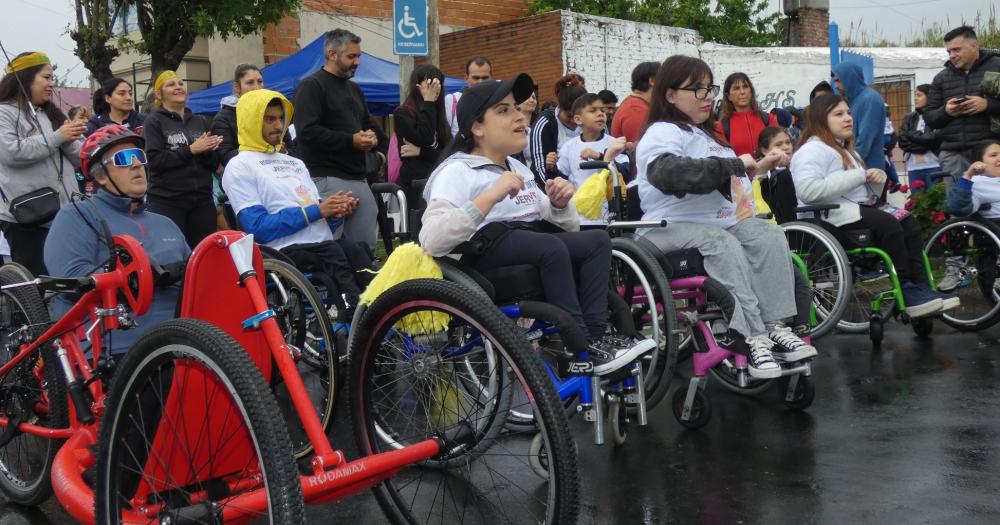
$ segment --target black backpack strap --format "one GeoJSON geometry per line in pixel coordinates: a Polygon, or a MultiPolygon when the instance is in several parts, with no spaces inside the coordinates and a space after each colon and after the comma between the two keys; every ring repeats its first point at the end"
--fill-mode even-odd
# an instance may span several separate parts
{"type": "Polygon", "coordinates": [[[721,122],[725,139],[728,141],[730,140],[730,119],[726,118],[728,119],[723,119],[721,122]]]}
{"type": "Polygon", "coordinates": [[[769,126],[770,125],[770,121],[769,114],[763,111],[760,111],[759,114],[761,118],[765,128],[769,126]]]}

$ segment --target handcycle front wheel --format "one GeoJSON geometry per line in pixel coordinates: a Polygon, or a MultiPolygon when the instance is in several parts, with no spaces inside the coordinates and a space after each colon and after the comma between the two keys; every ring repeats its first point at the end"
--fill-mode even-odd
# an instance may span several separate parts
{"type": "Polygon", "coordinates": [[[178,522],[208,523],[260,521],[293,525],[304,523],[304,502],[287,432],[282,419],[273,417],[279,410],[260,372],[245,352],[228,334],[205,322],[192,319],[172,319],[152,329],[133,346],[118,367],[107,398],[107,406],[101,425],[95,489],[95,516],[97,523],[178,522]]]}
{"type": "Polygon", "coordinates": [[[351,351],[351,406],[354,432],[361,456],[398,449],[436,436],[446,443],[439,457],[405,468],[373,489],[381,507],[391,522],[422,523],[575,523],[579,504],[579,476],[565,413],[542,364],[518,329],[489,302],[456,284],[438,280],[419,279],[405,282],[386,291],[370,305],[355,329],[351,351]],[[501,431],[509,408],[535,415],[535,428],[525,432],[501,431]],[[507,389],[522,389],[526,395],[512,396],[526,405],[501,407],[507,389]],[[538,478],[538,466],[544,464],[548,480],[538,478]]]}
{"type": "MultiPolygon", "coordinates": [[[[4,376],[0,378],[0,415],[8,419],[50,428],[64,428],[68,425],[67,398],[64,379],[57,366],[46,366],[57,362],[53,345],[47,344],[24,359],[4,376]]],[[[11,502],[27,506],[39,505],[53,494],[50,478],[52,461],[64,441],[49,439],[0,426],[0,433],[7,441],[0,446],[0,489],[11,502]]],[[[33,286],[4,289],[0,294],[0,365],[8,363],[18,353],[22,344],[33,341],[47,330],[50,318],[37,288],[33,286]]],[[[0,285],[5,286],[24,282],[33,278],[26,270],[4,266],[0,271],[0,285]]]]}

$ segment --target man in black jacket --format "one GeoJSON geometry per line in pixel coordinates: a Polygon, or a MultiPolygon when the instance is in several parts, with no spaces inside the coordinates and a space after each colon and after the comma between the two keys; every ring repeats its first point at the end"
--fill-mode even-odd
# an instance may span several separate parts
{"type": "Polygon", "coordinates": [[[376,174],[384,160],[389,140],[369,113],[364,96],[359,86],[350,80],[357,71],[361,54],[360,37],[344,29],[336,29],[326,34],[324,45],[326,63],[322,69],[301,81],[296,90],[294,122],[298,151],[323,198],[339,191],[349,192],[360,201],[354,212],[345,218],[344,237],[367,245],[373,251],[377,241],[377,204],[366,179],[376,174]]]}
{"type": "MultiPolygon", "coordinates": [[[[982,97],[981,86],[985,73],[991,71],[1000,72],[1000,57],[980,50],[975,32],[970,26],[962,26],[947,33],[944,38],[949,57],[944,70],[937,74],[933,80],[923,116],[929,126],[940,131],[941,146],[940,161],[942,170],[951,174],[957,180],[971,165],[972,150],[977,144],[989,139],[993,136],[990,130],[990,115],[1000,115],[1000,100],[982,97]]],[[[945,182],[950,186],[951,181],[946,178],[945,182]]]]}

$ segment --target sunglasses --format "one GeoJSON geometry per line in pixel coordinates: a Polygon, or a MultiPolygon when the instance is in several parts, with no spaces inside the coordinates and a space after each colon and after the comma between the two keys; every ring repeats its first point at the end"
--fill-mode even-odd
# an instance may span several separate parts
{"type": "Polygon", "coordinates": [[[114,166],[121,167],[131,167],[135,162],[138,165],[143,165],[147,164],[146,154],[141,148],[131,148],[117,151],[112,158],[106,159],[102,161],[103,165],[113,164],[114,166]]]}

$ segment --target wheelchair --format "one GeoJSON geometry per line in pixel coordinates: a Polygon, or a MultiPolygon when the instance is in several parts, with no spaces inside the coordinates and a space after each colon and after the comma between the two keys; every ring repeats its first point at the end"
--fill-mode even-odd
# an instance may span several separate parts
{"type": "Polygon", "coordinates": [[[924,250],[931,275],[936,278],[943,277],[948,270],[958,271],[961,278],[959,287],[948,292],[960,297],[961,305],[957,308],[944,312],[940,317],[944,323],[960,331],[975,331],[990,327],[1000,321],[1000,288],[998,260],[1000,253],[1000,227],[993,220],[982,217],[978,212],[966,217],[955,217],[941,224],[927,239],[924,250]]]}
{"type": "MultiPolygon", "coordinates": [[[[798,205],[790,172],[782,172],[768,181],[774,201],[770,203],[777,221],[786,231],[792,251],[805,263],[816,300],[814,300],[815,314],[818,319],[827,322],[826,330],[833,328],[849,333],[868,333],[872,346],[879,347],[884,337],[884,324],[891,319],[898,319],[905,324],[910,324],[918,337],[928,337],[933,330],[933,317],[911,318],[905,311],[905,304],[899,280],[893,262],[887,253],[873,245],[870,230],[837,228],[824,220],[830,210],[838,208],[837,204],[798,205]],[[798,218],[798,214],[812,214],[812,218],[798,218]],[[824,261],[820,265],[813,261],[824,261]]],[[[925,252],[923,265],[930,284],[934,288],[934,276],[925,252]]]]}

